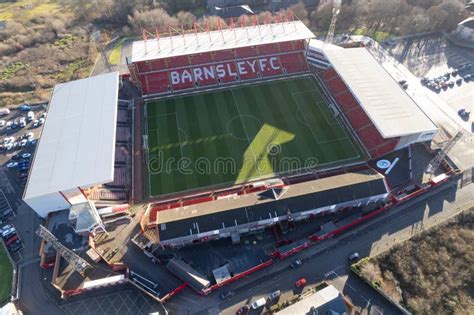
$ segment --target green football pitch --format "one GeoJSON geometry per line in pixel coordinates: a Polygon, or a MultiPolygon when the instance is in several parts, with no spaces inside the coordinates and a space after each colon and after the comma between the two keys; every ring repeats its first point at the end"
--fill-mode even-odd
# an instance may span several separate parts
{"type": "Polygon", "coordinates": [[[150,196],[155,196],[206,187],[217,187],[243,183],[249,181],[272,177],[278,174],[298,173],[361,160],[364,154],[351,135],[338,120],[324,98],[317,82],[314,78],[308,76],[300,78],[269,82],[248,86],[233,87],[228,89],[163,99],[148,102],[145,109],[146,131],[146,150],[147,173],[145,186],[150,196]]]}

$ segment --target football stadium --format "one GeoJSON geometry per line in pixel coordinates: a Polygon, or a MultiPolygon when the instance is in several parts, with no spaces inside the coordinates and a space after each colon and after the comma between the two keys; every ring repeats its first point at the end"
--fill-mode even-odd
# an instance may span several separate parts
{"type": "MultiPolygon", "coordinates": [[[[270,229],[276,234],[294,229],[296,224],[314,220],[317,233],[279,248],[271,244],[274,253],[266,252],[222,281],[192,276],[199,273],[176,256],[165,267],[199,293],[207,294],[226,283],[271,264],[274,257],[283,258],[340,232],[387,209],[394,198],[393,187],[408,194],[402,185],[410,181],[409,148],[412,144],[430,142],[438,129],[406,92],[365,47],[345,48],[317,40],[305,24],[289,15],[259,24],[257,20],[242,19],[238,26],[231,22],[214,30],[194,26],[194,30],[170,32],[168,37],[143,31],[143,39],[133,42],[127,61],[128,74],[110,73],[58,85],[54,89],[42,135],[37,147],[23,198],[54,229],[53,213],[64,211],[76,234],[88,236],[93,258],[102,259],[114,268],[134,268],[126,264],[137,262],[123,248],[131,240],[156,264],[160,254],[219,239],[230,239],[235,246],[243,246],[239,238],[270,229]],[[130,99],[120,99],[124,80],[134,92],[130,99]],[[117,229],[117,224],[124,224],[126,228],[117,229]]],[[[54,265],[58,259],[46,245],[42,250],[41,266],[54,265]]],[[[88,290],[71,280],[62,289],[65,296],[88,290]]],[[[69,278],[70,269],[60,272],[55,269],[55,274],[69,278]]],[[[147,292],[156,298],[157,293],[152,290],[147,292]]]]}

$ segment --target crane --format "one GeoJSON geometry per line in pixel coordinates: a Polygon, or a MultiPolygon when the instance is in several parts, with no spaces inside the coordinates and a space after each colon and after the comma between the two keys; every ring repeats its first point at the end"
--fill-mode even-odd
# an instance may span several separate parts
{"type": "Polygon", "coordinates": [[[340,11],[341,0],[334,0],[332,12],[332,17],[328,32],[325,41],[328,43],[332,43],[334,38],[335,29],[336,25],[337,17],[340,11]]]}

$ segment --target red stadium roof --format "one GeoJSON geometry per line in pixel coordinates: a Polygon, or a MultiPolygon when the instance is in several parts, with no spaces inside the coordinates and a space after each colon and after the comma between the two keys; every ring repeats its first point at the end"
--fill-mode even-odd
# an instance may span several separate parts
{"type": "Polygon", "coordinates": [[[155,38],[144,41],[137,41],[133,43],[132,49],[131,62],[137,62],[193,54],[243,47],[313,38],[316,36],[300,21],[290,21],[288,22],[276,23],[252,26],[222,29],[224,30],[187,34],[161,38],[157,39],[155,38]]]}

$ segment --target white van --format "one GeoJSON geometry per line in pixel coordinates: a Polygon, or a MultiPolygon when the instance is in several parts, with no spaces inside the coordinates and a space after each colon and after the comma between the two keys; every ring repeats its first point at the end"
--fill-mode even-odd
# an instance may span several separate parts
{"type": "Polygon", "coordinates": [[[10,110],[7,108],[0,108],[0,116],[4,116],[10,114],[10,110]]]}
{"type": "Polygon", "coordinates": [[[266,300],[265,298],[261,298],[257,300],[251,304],[252,309],[257,309],[265,305],[266,304],[266,300]]]}

